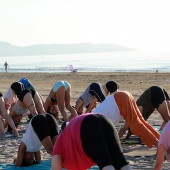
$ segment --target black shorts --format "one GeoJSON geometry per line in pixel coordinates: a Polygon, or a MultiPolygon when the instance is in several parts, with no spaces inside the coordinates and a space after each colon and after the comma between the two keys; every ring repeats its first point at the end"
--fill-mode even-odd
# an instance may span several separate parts
{"type": "Polygon", "coordinates": [[[52,104],[56,103],[57,101],[57,99],[51,97],[51,100],[52,104]]]}
{"type": "Polygon", "coordinates": [[[82,144],[83,148],[86,153],[100,168],[101,169],[106,166],[111,165],[113,165],[115,169],[120,169],[124,166],[128,164],[128,162],[126,162],[125,158],[121,149],[121,146],[117,132],[113,124],[107,119],[102,115],[94,114],[90,114],[92,115],[87,116],[82,122],[80,131],[81,135],[82,144]]]}
{"type": "Polygon", "coordinates": [[[50,136],[52,140],[53,138],[53,137],[59,134],[58,125],[56,120],[52,115],[48,114],[40,114],[32,118],[31,124],[37,135],[40,140],[41,141],[48,136],[50,136]]]}
{"type": "Polygon", "coordinates": [[[0,97],[3,97],[2,93],[0,91],[0,97]]]}
{"type": "Polygon", "coordinates": [[[152,86],[151,89],[151,101],[155,109],[156,108],[157,109],[158,108],[160,104],[162,104],[164,100],[170,100],[169,96],[165,89],[162,88],[158,86],[152,86]]]}
{"type": "Polygon", "coordinates": [[[31,89],[32,90],[24,90],[20,93],[19,98],[19,99],[22,103],[23,101],[24,96],[28,93],[31,93],[33,99],[35,95],[35,91],[31,89]]]}
{"type": "Polygon", "coordinates": [[[20,93],[24,90],[24,86],[23,85],[21,82],[15,82],[11,84],[11,89],[15,92],[18,97],[19,97],[20,93]]]}
{"type": "Polygon", "coordinates": [[[103,102],[105,100],[105,96],[102,91],[101,86],[99,83],[93,83],[90,85],[90,89],[89,93],[93,96],[95,96],[98,100],[99,102],[103,102]]]}

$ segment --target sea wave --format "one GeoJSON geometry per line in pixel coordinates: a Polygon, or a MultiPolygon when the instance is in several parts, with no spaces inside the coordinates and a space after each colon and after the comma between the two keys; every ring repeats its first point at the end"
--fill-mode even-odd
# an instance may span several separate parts
{"type": "Polygon", "coordinates": [[[70,66],[68,65],[73,65],[75,69],[79,72],[156,72],[154,71],[161,72],[170,72],[170,56],[169,58],[170,53],[153,53],[137,51],[130,51],[126,52],[121,52],[103,53],[75,54],[59,55],[37,56],[24,56],[0,57],[0,63],[2,66],[0,69],[1,72],[4,72],[4,68],[3,65],[6,60],[9,65],[8,72],[70,72],[70,66]]]}

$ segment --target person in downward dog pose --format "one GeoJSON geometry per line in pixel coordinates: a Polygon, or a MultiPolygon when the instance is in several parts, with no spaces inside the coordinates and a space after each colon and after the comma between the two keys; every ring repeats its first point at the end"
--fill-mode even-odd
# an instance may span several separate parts
{"type": "Polygon", "coordinates": [[[170,161],[170,141],[169,143],[170,139],[170,121],[167,122],[169,123],[167,123],[162,131],[159,141],[157,151],[157,156],[155,165],[154,170],[161,170],[163,165],[163,163],[165,160],[166,159],[168,161],[170,161]]]}
{"type": "Polygon", "coordinates": [[[93,113],[96,114],[101,114],[107,117],[108,118],[115,124],[119,122],[124,118],[133,134],[134,134],[141,138],[142,141],[149,147],[157,146],[160,134],[151,126],[143,119],[142,115],[139,110],[133,97],[129,92],[125,91],[119,91],[112,95],[111,95],[104,100],[100,105],[93,110],[93,113]]]}
{"type": "Polygon", "coordinates": [[[19,135],[12,119],[8,114],[5,107],[5,104],[2,93],[0,91],[0,129],[2,137],[4,137],[5,139],[6,135],[5,133],[4,122],[5,124],[4,120],[4,118],[11,127],[14,132],[14,136],[18,136],[19,135]]]}
{"type": "MultiPolygon", "coordinates": [[[[151,86],[150,88],[146,89],[138,99],[136,102],[137,105],[144,119],[147,120],[150,116],[155,110],[155,109],[159,112],[162,117],[163,121],[162,125],[160,128],[160,130],[164,130],[163,129],[166,124],[170,119],[170,111],[169,113],[170,107],[170,99],[168,94],[166,90],[163,88],[159,86],[151,86]]],[[[126,122],[125,125],[121,128],[119,132],[119,136],[122,137],[125,133],[128,130],[128,135],[127,133],[126,139],[130,137],[132,134],[133,133],[129,130],[127,129],[130,127],[128,126],[126,122]]]]}
{"type": "Polygon", "coordinates": [[[69,170],[86,170],[92,166],[97,164],[101,170],[113,170],[117,169],[122,170],[132,170],[132,169],[126,160],[123,154],[118,135],[113,124],[105,117],[101,115],[88,113],[87,114],[83,114],[71,120],[65,128],[63,126],[63,131],[59,135],[57,139],[53,149],[52,160],[52,170],[61,170],[63,167],[69,170]]]}
{"type": "Polygon", "coordinates": [[[55,119],[52,115],[48,114],[41,114],[34,116],[30,121],[27,128],[27,129],[21,140],[21,142],[18,149],[17,158],[14,159],[14,162],[15,166],[28,166],[34,164],[39,164],[41,161],[41,154],[40,149],[41,149],[43,145],[48,154],[52,155],[53,147],[58,135],[58,125],[55,119]]]}
{"type": "MultiPolygon", "coordinates": [[[[18,100],[15,104],[11,110],[9,114],[13,119],[16,126],[19,124],[22,118],[23,114],[28,112],[29,111],[32,116],[34,116],[38,114],[46,113],[46,111],[44,109],[43,105],[41,101],[41,99],[36,91],[32,90],[23,90],[20,95],[18,100]]],[[[10,127],[9,130],[10,132],[10,127]]]]}
{"type": "MultiPolygon", "coordinates": [[[[29,82],[31,81],[26,78],[22,78],[18,81],[21,82],[23,85],[25,90],[31,90],[36,91],[37,95],[38,94],[40,98],[42,103],[44,104],[44,100],[42,96],[35,90],[35,88],[31,82],[29,82]]],[[[28,114],[28,122],[32,117],[32,115],[28,112],[27,116],[28,114]]]]}
{"type": "Polygon", "coordinates": [[[54,115],[56,119],[58,119],[58,110],[56,106],[58,106],[59,110],[60,111],[62,116],[65,121],[68,121],[76,117],[77,115],[77,114],[76,110],[72,107],[70,103],[71,101],[71,85],[66,81],[59,81],[55,83],[52,88],[44,104],[44,108],[46,112],[49,112],[54,115]],[[65,112],[65,107],[70,111],[71,115],[68,117],[66,110],[65,112]],[[56,113],[57,115],[55,115],[56,113]]]}
{"type": "Polygon", "coordinates": [[[102,86],[100,83],[96,82],[90,84],[82,94],[76,102],[75,109],[78,113],[80,116],[83,112],[83,107],[87,107],[86,113],[87,112],[89,112],[95,107],[96,103],[97,102],[98,102],[102,103],[108,95],[117,91],[119,87],[117,83],[114,81],[110,81],[108,82],[102,86]]]}
{"type": "Polygon", "coordinates": [[[8,113],[9,113],[10,109],[12,108],[17,101],[20,94],[24,89],[24,87],[22,83],[20,82],[14,82],[14,84],[13,82],[7,91],[4,95],[5,96],[3,96],[6,108],[8,113]]]}

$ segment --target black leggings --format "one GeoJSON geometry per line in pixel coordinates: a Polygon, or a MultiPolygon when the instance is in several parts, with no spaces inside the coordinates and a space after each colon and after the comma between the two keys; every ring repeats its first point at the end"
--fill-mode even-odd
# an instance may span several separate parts
{"type": "Polygon", "coordinates": [[[105,97],[102,91],[101,86],[99,83],[93,83],[90,85],[90,89],[89,93],[93,96],[95,96],[98,100],[99,102],[103,102],[105,99],[105,97]]]}
{"type": "Polygon", "coordinates": [[[86,153],[100,168],[101,169],[106,166],[111,165],[113,165],[116,170],[119,169],[128,164],[128,163],[125,158],[122,151],[119,138],[116,130],[113,124],[103,116],[101,115],[94,114],[87,116],[83,121],[81,127],[81,136],[82,144],[83,148],[86,153]]]}
{"type": "Polygon", "coordinates": [[[158,109],[159,105],[163,103],[164,100],[170,100],[169,96],[165,89],[162,88],[158,86],[152,86],[151,89],[151,101],[154,107],[154,108],[158,109]]]}
{"type": "Polygon", "coordinates": [[[32,123],[31,121],[32,126],[35,131],[37,135],[41,142],[45,137],[50,136],[52,140],[53,138],[54,137],[59,134],[58,131],[58,125],[55,119],[52,115],[48,114],[40,114],[32,118],[32,123]]]}
{"type": "Polygon", "coordinates": [[[20,93],[19,98],[20,101],[23,102],[24,97],[27,93],[31,93],[33,99],[35,95],[35,91],[31,89],[29,90],[24,90],[20,93]]]}

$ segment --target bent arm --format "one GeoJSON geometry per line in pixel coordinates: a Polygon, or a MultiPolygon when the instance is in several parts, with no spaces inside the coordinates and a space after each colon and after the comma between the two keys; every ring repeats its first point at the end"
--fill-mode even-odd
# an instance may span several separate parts
{"type": "Polygon", "coordinates": [[[8,123],[14,132],[14,135],[17,136],[18,136],[18,132],[17,131],[14,123],[11,117],[8,115],[6,110],[4,101],[2,97],[0,99],[0,105],[1,109],[0,107],[0,112],[3,117],[6,121],[4,122],[6,122],[4,126],[6,127],[7,122],[8,123]]]}
{"type": "Polygon", "coordinates": [[[41,160],[41,151],[40,150],[34,153],[35,155],[36,164],[40,164],[41,160]]]}
{"type": "Polygon", "coordinates": [[[54,155],[52,158],[52,170],[62,170],[62,166],[63,164],[62,159],[60,155],[54,155]]]}
{"type": "Polygon", "coordinates": [[[45,103],[43,105],[46,112],[47,112],[49,108],[52,104],[50,97],[48,96],[46,99],[45,103]]]}
{"type": "Polygon", "coordinates": [[[26,147],[24,143],[21,141],[21,143],[18,149],[17,158],[16,159],[15,166],[17,166],[21,167],[24,155],[25,150],[26,152],[26,147]]]}
{"type": "Polygon", "coordinates": [[[42,96],[39,94],[39,96],[43,105],[44,105],[45,102],[42,96]]]}
{"type": "Polygon", "coordinates": [[[129,127],[127,123],[125,123],[123,127],[120,129],[118,133],[120,139],[122,136],[123,136],[128,129],[129,127]]]}
{"type": "Polygon", "coordinates": [[[97,98],[95,98],[89,105],[85,112],[85,113],[89,113],[93,111],[92,110],[96,107],[97,98]]]}
{"type": "Polygon", "coordinates": [[[14,123],[14,122],[11,117],[7,114],[3,114],[3,116],[9,125],[12,129],[14,133],[15,136],[18,136],[19,135],[14,123]]]}
{"type": "MultiPolygon", "coordinates": [[[[15,112],[13,108],[12,107],[9,113],[9,115],[12,119],[15,114],[15,112]]],[[[8,124],[7,120],[5,118],[5,122],[4,127],[6,128],[8,124]]]]}

